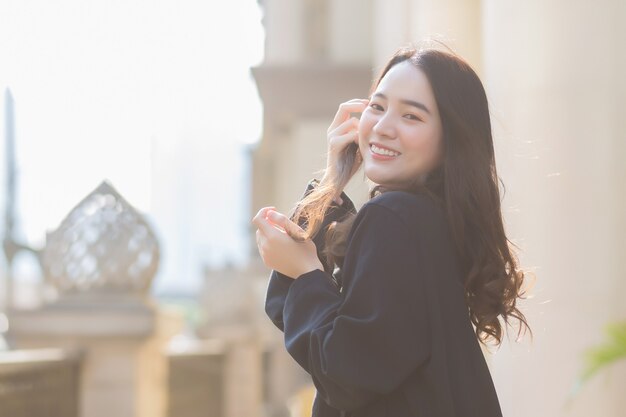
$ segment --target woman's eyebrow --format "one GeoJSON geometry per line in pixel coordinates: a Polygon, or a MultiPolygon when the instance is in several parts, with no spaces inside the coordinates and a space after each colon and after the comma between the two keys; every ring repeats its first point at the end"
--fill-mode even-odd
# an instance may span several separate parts
{"type": "MultiPolygon", "coordinates": [[[[423,104],[419,102],[407,99],[400,99],[399,101],[404,104],[406,104],[423,110],[430,115],[431,114],[428,108],[423,104]]],[[[371,97],[379,97],[383,99],[387,99],[387,97],[382,93],[376,93],[371,97]]]]}

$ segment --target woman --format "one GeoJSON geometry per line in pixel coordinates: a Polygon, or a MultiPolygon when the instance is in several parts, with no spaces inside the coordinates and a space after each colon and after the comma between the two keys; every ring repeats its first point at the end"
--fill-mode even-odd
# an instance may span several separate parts
{"type": "Polygon", "coordinates": [[[370,99],[353,99],[341,105],[328,131],[328,162],[321,181],[311,180],[302,198],[289,217],[265,206],[254,218],[260,255],[271,271],[265,309],[270,318],[284,333],[286,350],[311,375],[317,391],[312,416],[348,416],[493,417],[502,415],[496,392],[479,343],[491,337],[501,344],[502,327],[498,316],[515,318],[528,327],[524,316],[516,307],[524,277],[509,246],[502,220],[488,105],[483,85],[471,67],[456,54],[435,49],[402,48],[394,54],[373,86],[370,99]],[[366,177],[374,184],[369,199],[357,213],[343,188],[362,165],[366,177]],[[362,113],[359,120],[350,113],[362,113]]]}

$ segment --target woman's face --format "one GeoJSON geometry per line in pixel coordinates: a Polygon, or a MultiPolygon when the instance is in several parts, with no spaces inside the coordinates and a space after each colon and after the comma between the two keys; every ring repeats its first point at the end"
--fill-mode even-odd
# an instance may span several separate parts
{"type": "Polygon", "coordinates": [[[417,181],[422,183],[426,174],[437,166],[442,156],[442,126],[434,96],[429,81],[423,72],[407,60],[393,66],[383,77],[366,108],[362,113],[359,124],[359,149],[362,155],[365,175],[376,184],[394,188],[406,188],[417,181]]]}

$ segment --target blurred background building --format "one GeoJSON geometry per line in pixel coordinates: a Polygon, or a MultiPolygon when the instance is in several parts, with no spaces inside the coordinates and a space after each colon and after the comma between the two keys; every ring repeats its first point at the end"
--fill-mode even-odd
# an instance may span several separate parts
{"type": "MultiPolygon", "coordinates": [[[[484,82],[490,104],[498,170],[504,184],[503,209],[509,238],[520,247],[520,265],[537,277],[528,276],[530,298],[520,303],[535,334],[517,339],[514,327],[499,349],[485,350],[505,416],[621,416],[625,407],[626,361],[616,362],[581,387],[577,385],[587,349],[604,341],[606,324],[626,320],[626,267],[621,263],[626,247],[626,124],[620,107],[626,96],[626,3],[619,0],[531,2],[456,0],[239,0],[230,8],[136,2],[129,6],[84,5],[69,1],[58,5],[19,6],[6,0],[0,18],[0,42],[1,84],[11,87],[17,124],[5,117],[4,123],[14,134],[17,181],[13,237],[35,251],[24,252],[32,261],[16,260],[12,272],[15,306],[0,317],[0,328],[12,349],[0,355],[0,405],[24,406],[25,397],[31,407],[57,407],[65,415],[97,416],[102,404],[116,404],[117,416],[307,416],[314,390],[309,377],[286,353],[281,334],[263,314],[263,297],[269,273],[257,255],[251,218],[262,206],[271,205],[286,213],[297,202],[307,182],[325,165],[326,131],[340,102],[368,95],[370,83],[396,47],[428,38],[440,39],[468,60],[484,82]],[[123,196],[153,231],[160,250],[160,266],[143,290],[126,285],[114,295],[84,285],[69,298],[33,262],[47,246],[45,238],[85,196],[93,195],[104,177],[117,187],[102,194],[123,196]],[[49,21],[69,15],[62,25],[45,26],[49,21]],[[81,97],[77,91],[100,86],[81,97]],[[87,59],[71,61],[81,50],[87,59]]],[[[361,172],[345,190],[359,208],[368,197],[361,172]]],[[[107,260],[139,259],[124,249],[107,260]]],[[[5,181],[11,176],[11,162],[7,162],[5,181]]]]}

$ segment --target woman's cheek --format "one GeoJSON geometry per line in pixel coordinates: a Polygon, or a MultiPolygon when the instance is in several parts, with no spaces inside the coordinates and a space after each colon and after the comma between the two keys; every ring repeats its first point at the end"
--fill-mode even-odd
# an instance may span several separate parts
{"type": "Polygon", "coordinates": [[[372,121],[370,116],[368,114],[366,109],[362,114],[358,124],[359,139],[362,140],[367,141],[372,128],[372,121]]]}
{"type": "Polygon", "coordinates": [[[365,140],[367,136],[365,129],[365,126],[362,119],[361,119],[357,127],[357,131],[359,144],[360,145],[365,142],[365,140]]]}
{"type": "Polygon", "coordinates": [[[359,132],[359,137],[358,142],[359,152],[361,153],[361,157],[367,151],[367,147],[368,148],[366,139],[361,134],[361,132],[359,132]]]}

